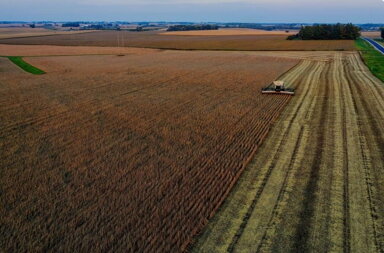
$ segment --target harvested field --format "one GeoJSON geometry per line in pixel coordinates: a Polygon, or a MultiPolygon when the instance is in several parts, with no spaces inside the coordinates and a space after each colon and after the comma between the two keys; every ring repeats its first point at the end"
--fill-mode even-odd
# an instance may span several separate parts
{"type": "Polygon", "coordinates": [[[0,44],[44,45],[75,46],[98,46],[115,47],[119,44],[120,46],[150,48],[167,49],[200,50],[220,50],[271,51],[275,50],[280,51],[298,51],[302,50],[307,51],[352,50],[356,50],[353,41],[288,41],[285,35],[245,35],[239,36],[235,35],[219,36],[188,36],[172,35],[164,36],[157,32],[137,32],[115,31],[101,31],[91,33],[67,35],[60,35],[41,37],[20,38],[6,39],[0,39],[0,44]]]}
{"type": "Polygon", "coordinates": [[[65,35],[74,34],[85,33],[94,32],[92,31],[70,31],[50,30],[42,28],[0,28],[0,39],[13,38],[40,36],[54,35],[67,34],[65,35]]]}
{"type": "MultiPolygon", "coordinates": [[[[49,56],[75,56],[98,55],[115,55],[122,54],[127,55],[152,54],[158,52],[164,52],[163,50],[159,49],[134,48],[124,47],[125,48],[109,47],[83,46],[52,46],[30,45],[14,45],[0,44],[0,56],[28,56],[32,57],[49,56]]],[[[217,53],[221,56],[261,56],[279,58],[300,59],[329,61],[329,57],[333,56],[334,52],[330,51],[281,51],[283,52],[275,51],[244,51],[240,52],[234,51],[227,51],[217,53]]],[[[214,55],[214,51],[208,53],[214,55]]]]}
{"type": "Polygon", "coordinates": [[[51,46],[29,45],[10,45],[0,44],[0,56],[70,56],[93,55],[114,55],[123,54],[128,55],[132,54],[136,55],[143,54],[151,54],[160,50],[152,49],[126,48],[108,47],[67,46],[51,46]]]}
{"type": "Polygon", "coordinates": [[[185,249],[194,234],[202,229],[226,195],[290,98],[286,96],[262,96],[259,89],[298,63],[296,59],[256,56],[248,53],[159,51],[147,49],[147,54],[133,53],[128,56],[72,56],[26,57],[26,61],[46,71],[46,75],[36,76],[24,72],[4,58],[0,58],[0,218],[0,248],[7,252],[33,251],[100,252],[112,251],[123,252],[176,252],[185,249]]]}
{"type": "Polygon", "coordinates": [[[239,35],[281,35],[286,36],[294,34],[295,34],[299,31],[291,31],[287,33],[288,32],[282,31],[269,31],[256,29],[236,28],[226,28],[228,29],[211,30],[207,30],[187,31],[176,31],[161,33],[161,35],[178,35],[185,36],[183,35],[194,36],[218,36],[239,35]]]}
{"type": "Polygon", "coordinates": [[[362,34],[362,36],[370,38],[381,38],[381,32],[379,31],[375,32],[364,32],[360,33],[362,34]]]}
{"type": "Polygon", "coordinates": [[[217,214],[211,221],[196,243],[193,251],[200,252],[382,252],[384,248],[384,171],[384,85],[372,75],[357,54],[334,53],[328,62],[304,60],[284,77],[287,82],[295,84],[298,89],[297,94],[286,108],[269,135],[217,214]]]}

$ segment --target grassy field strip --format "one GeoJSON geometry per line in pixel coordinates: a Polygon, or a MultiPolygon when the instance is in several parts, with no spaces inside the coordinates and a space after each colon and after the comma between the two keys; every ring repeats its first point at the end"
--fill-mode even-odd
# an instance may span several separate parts
{"type": "Polygon", "coordinates": [[[370,71],[378,78],[382,81],[384,82],[384,55],[378,51],[371,45],[366,41],[362,39],[358,39],[355,43],[357,48],[359,49],[362,56],[363,60],[367,65],[370,71]]]}
{"type": "Polygon", "coordinates": [[[327,61],[303,61],[300,67],[289,72],[284,80],[298,84],[298,93],[284,112],[265,142],[223,206],[196,244],[195,252],[287,252],[379,252],[383,250],[384,178],[382,174],[384,167],[383,153],[384,149],[384,85],[373,76],[357,54],[345,53],[336,53],[327,61]],[[234,239],[229,243],[231,233],[234,239]]]}
{"type": "Polygon", "coordinates": [[[8,59],[16,65],[18,66],[25,71],[32,74],[38,75],[45,74],[46,72],[30,64],[23,60],[23,58],[19,56],[9,56],[8,59]]]}
{"type": "MultiPolygon", "coordinates": [[[[356,54],[352,59],[353,59],[352,65],[357,77],[358,78],[361,85],[364,85],[364,88],[371,92],[374,99],[372,102],[377,103],[378,103],[381,108],[384,108],[384,95],[383,93],[384,89],[382,85],[379,80],[375,76],[371,75],[369,70],[367,68],[361,61],[360,56],[359,58],[356,54]],[[366,84],[368,81],[368,85],[366,84]]],[[[384,111],[380,110],[378,112],[384,119],[384,111]]],[[[383,58],[384,60],[384,55],[383,58]]]]}

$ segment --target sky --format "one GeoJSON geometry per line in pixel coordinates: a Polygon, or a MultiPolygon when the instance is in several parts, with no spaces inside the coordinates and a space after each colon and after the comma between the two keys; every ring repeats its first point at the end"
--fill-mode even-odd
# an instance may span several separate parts
{"type": "Polygon", "coordinates": [[[291,23],[332,23],[336,22],[369,23],[384,23],[384,0],[240,0],[120,0],[0,0],[0,20],[5,21],[124,21],[165,21],[218,22],[291,23]]]}

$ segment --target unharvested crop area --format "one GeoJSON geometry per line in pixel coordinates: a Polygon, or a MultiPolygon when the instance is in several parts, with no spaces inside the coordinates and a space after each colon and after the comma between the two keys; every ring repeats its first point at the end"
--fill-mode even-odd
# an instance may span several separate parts
{"type": "Polygon", "coordinates": [[[285,96],[262,96],[259,92],[261,88],[298,63],[296,59],[261,56],[238,52],[192,52],[148,50],[145,55],[141,49],[126,56],[71,56],[25,57],[29,63],[46,71],[46,75],[36,76],[24,72],[4,58],[0,59],[0,247],[3,251],[104,252],[108,251],[139,252],[176,252],[185,249],[194,234],[202,229],[226,195],[290,98],[285,96]]]}
{"type": "Polygon", "coordinates": [[[336,53],[326,61],[304,60],[294,69],[284,76],[285,80],[298,88],[297,96],[293,98],[282,114],[269,135],[221,208],[197,241],[194,252],[382,252],[384,248],[384,129],[384,85],[370,73],[357,53],[336,53]]]}
{"type": "Polygon", "coordinates": [[[168,49],[205,50],[248,50],[252,51],[273,50],[281,51],[292,50],[296,51],[301,50],[309,51],[314,50],[318,51],[337,50],[355,50],[354,41],[290,41],[286,40],[287,35],[239,35],[217,36],[191,36],[169,35],[165,36],[158,32],[137,32],[115,31],[101,31],[89,33],[65,35],[59,35],[39,37],[4,39],[0,39],[0,44],[48,45],[75,46],[121,46],[168,49]]]}

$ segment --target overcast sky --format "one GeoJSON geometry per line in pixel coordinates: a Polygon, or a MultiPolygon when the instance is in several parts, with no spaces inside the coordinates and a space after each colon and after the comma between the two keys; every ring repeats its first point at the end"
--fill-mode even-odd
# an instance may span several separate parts
{"type": "Polygon", "coordinates": [[[75,21],[79,20],[92,21],[184,21],[207,22],[211,21],[218,22],[342,22],[365,23],[384,23],[384,0],[244,0],[240,1],[232,0],[0,0],[0,20],[17,21],[36,21],[41,20],[64,21],[75,21]]]}

